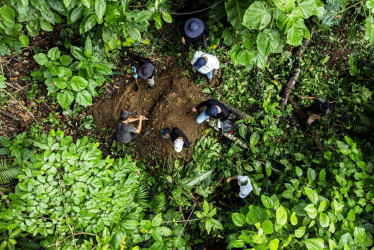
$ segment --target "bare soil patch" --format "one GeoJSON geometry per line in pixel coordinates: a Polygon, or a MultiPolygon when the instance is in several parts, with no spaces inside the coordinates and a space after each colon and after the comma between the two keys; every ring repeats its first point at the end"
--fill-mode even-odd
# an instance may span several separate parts
{"type": "MultiPolygon", "coordinates": [[[[146,90],[147,85],[145,80],[139,80],[140,89],[136,92],[135,87],[135,79],[126,84],[124,76],[117,90],[110,99],[103,100],[94,105],[93,110],[93,116],[99,131],[103,128],[111,128],[113,137],[115,140],[116,124],[122,110],[131,110],[134,118],[139,115],[143,115],[150,119],[143,123],[142,131],[149,129],[151,134],[134,142],[134,146],[138,149],[140,156],[144,156],[151,152],[152,148],[160,155],[176,154],[173,147],[172,141],[161,138],[161,130],[166,127],[179,127],[186,135],[193,146],[197,139],[201,137],[206,127],[205,125],[198,125],[195,121],[197,114],[190,112],[192,108],[208,97],[202,93],[200,87],[196,86],[191,79],[186,78],[182,74],[184,69],[174,66],[165,71],[161,72],[155,76],[156,88],[150,91],[146,90]]],[[[185,149],[179,154],[185,157],[190,155],[190,150],[185,149]]],[[[133,124],[136,126],[137,122],[133,124]]]]}

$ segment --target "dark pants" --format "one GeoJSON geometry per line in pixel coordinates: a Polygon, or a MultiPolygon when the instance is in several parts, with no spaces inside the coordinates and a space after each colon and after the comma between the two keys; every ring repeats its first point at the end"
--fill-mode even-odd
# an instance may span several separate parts
{"type": "Polygon", "coordinates": [[[132,137],[131,141],[133,141],[137,139],[141,138],[145,136],[145,132],[143,132],[138,134],[132,133],[132,137]]]}

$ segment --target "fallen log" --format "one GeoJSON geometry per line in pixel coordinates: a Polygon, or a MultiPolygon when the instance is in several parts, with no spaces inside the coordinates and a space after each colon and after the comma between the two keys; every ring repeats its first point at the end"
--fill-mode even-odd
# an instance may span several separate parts
{"type": "Polygon", "coordinates": [[[2,109],[1,108],[0,113],[3,115],[11,119],[16,120],[21,122],[24,120],[21,117],[16,115],[12,113],[7,111],[7,110],[2,109]]]}
{"type": "Polygon", "coordinates": [[[296,61],[297,67],[287,82],[286,85],[283,95],[280,101],[279,102],[279,106],[280,110],[284,109],[289,97],[296,82],[297,81],[301,71],[300,64],[302,61],[303,55],[310,43],[317,26],[315,25],[311,30],[309,39],[304,40],[304,41],[302,45],[298,50],[296,58],[296,61]]]}
{"type": "MultiPolygon", "coordinates": [[[[235,143],[241,147],[245,149],[248,149],[248,147],[243,141],[232,134],[227,133],[223,133],[222,135],[235,143]]],[[[216,131],[221,132],[222,132],[221,129],[217,128],[213,120],[209,120],[208,123],[208,125],[216,130],[216,131]]]]}

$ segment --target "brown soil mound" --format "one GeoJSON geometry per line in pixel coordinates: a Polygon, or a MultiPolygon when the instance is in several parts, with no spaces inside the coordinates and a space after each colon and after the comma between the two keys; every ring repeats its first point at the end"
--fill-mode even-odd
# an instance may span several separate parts
{"type": "MultiPolygon", "coordinates": [[[[204,125],[198,125],[195,120],[198,114],[190,112],[192,108],[207,98],[201,91],[201,89],[190,80],[182,75],[183,69],[179,67],[169,68],[167,74],[163,72],[155,76],[156,88],[150,91],[146,90],[147,83],[143,80],[139,80],[140,89],[135,92],[135,81],[119,84],[120,87],[111,99],[104,100],[97,103],[94,107],[93,116],[99,130],[105,127],[112,127],[114,136],[117,121],[122,110],[131,110],[134,118],[139,115],[143,115],[150,119],[143,123],[142,132],[150,128],[151,134],[134,142],[136,148],[140,150],[140,155],[144,156],[149,153],[153,145],[158,154],[164,155],[175,154],[172,142],[161,137],[161,129],[168,127],[179,127],[186,135],[194,146],[196,139],[200,138],[206,128],[204,125]]],[[[189,155],[185,149],[179,154],[183,156],[189,155]]],[[[137,126],[137,121],[132,125],[137,126]]]]}

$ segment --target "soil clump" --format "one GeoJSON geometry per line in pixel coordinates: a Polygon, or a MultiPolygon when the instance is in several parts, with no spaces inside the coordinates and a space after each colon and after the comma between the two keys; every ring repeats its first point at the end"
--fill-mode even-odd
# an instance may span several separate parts
{"type": "MultiPolygon", "coordinates": [[[[132,142],[139,153],[138,155],[142,158],[151,153],[154,149],[157,154],[162,155],[177,154],[174,150],[173,143],[169,140],[161,138],[161,129],[168,127],[179,127],[186,135],[189,138],[191,145],[194,145],[197,138],[201,137],[207,127],[196,123],[196,119],[197,113],[192,113],[190,109],[208,98],[192,80],[185,77],[182,73],[184,69],[174,66],[165,71],[161,72],[155,76],[156,88],[150,91],[146,90],[147,85],[145,80],[137,79],[140,87],[136,92],[135,79],[128,83],[121,82],[118,89],[110,99],[102,100],[95,104],[93,108],[93,117],[96,122],[98,132],[106,127],[111,129],[112,138],[115,139],[116,125],[122,110],[131,110],[133,118],[139,115],[145,116],[149,119],[143,122],[142,131],[148,129],[151,131],[150,135],[132,142]]],[[[190,157],[190,150],[183,149],[178,155],[185,157],[190,157]]],[[[132,124],[137,127],[137,121],[132,124]]]]}

